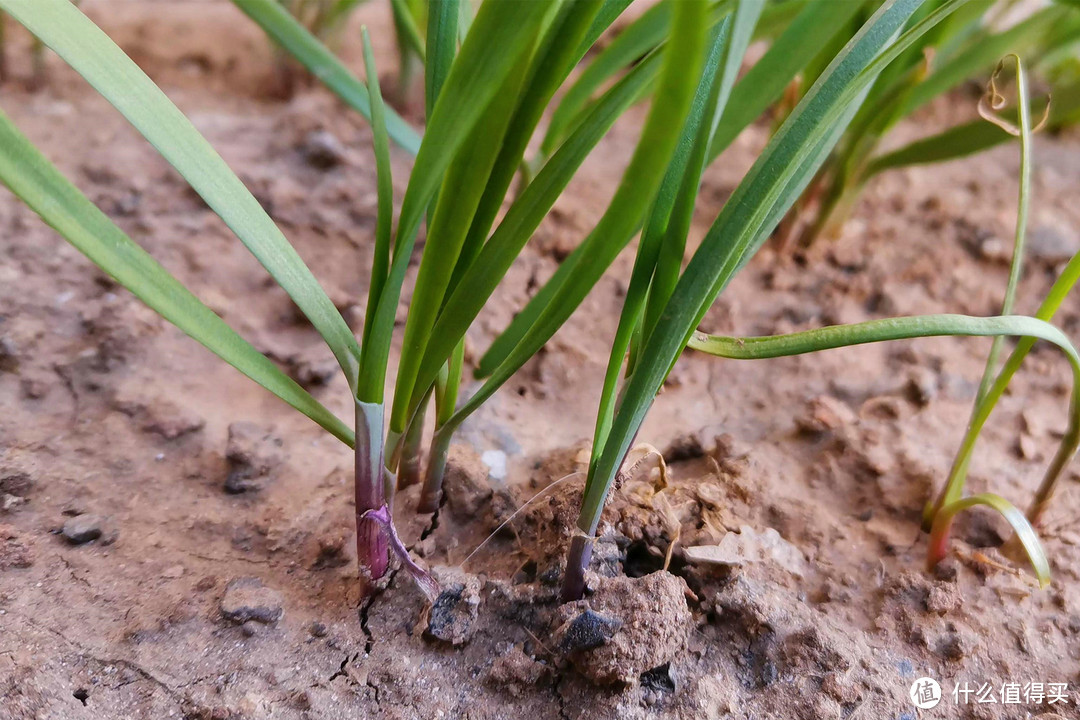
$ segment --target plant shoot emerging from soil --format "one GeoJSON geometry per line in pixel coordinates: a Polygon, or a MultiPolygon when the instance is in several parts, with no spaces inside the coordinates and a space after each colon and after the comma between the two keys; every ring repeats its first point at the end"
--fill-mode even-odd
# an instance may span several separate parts
{"type": "MultiPolygon", "coordinates": [[[[656,394],[686,347],[732,359],[778,357],[863,343],[940,335],[995,337],[966,436],[941,497],[927,509],[931,564],[943,556],[954,514],[978,504],[1005,515],[1043,583],[1049,566],[1033,531],[1080,439],[1080,359],[1067,338],[1048,322],[1080,274],[1075,257],[1033,319],[1014,314],[1030,191],[1031,104],[1023,68],[1016,57],[1018,124],[1004,123],[995,72],[988,111],[995,124],[955,147],[933,137],[884,156],[874,154],[879,142],[900,119],[988,66],[1014,44],[1051,53],[1076,39],[1080,18],[1064,5],[1044,9],[1003,30],[984,18],[990,4],[979,0],[902,0],[765,4],[764,0],[666,0],[653,6],[607,43],[605,34],[629,4],[628,0],[485,1],[476,8],[458,0],[393,0],[402,93],[423,62],[425,127],[422,136],[384,102],[368,31],[362,31],[366,82],[355,77],[321,40],[343,37],[355,0],[298,2],[232,1],[289,55],[370,122],[377,179],[377,210],[363,327],[358,339],[289,242],[249,191],[171,101],[106,35],[67,0],[0,0],[0,6],[58,54],[124,115],[221,218],[285,290],[330,348],[348,383],[355,420],[351,429],[230,328],[133,242],[40,154],[6,117],[0,116],[0,179],[66,239],[162,316],[355,450],[356,549],[365,595],[380,588],[395,557],[431,599],[437,588],[400,541],[391,512],[398,487],[422,482],[419,512],[438,512],[450,445],[456,430],[553,337],[639,232],[635,259],[602,385],[582,504],[561,593],[564,600],[581,598],[602,508],[656,394]],[[787,217],[816,202],[806,242],[841,222],[869,178],[887,168],[945,159],[990,146],[1017,134],[1021,147],[1020,199],[1013,262],[1000,317],[933,315],[888,319],[762,338],[715,337],[697,331],[709,307],[787,217]],[[1075,373],[1069,428],[1026,518],[1002,497],[986,493],[963,498],[963,480],[980,430],[1027,352],[1038,338],[1059,346],[1075,373]],[[459,403],[469,329],[592,150],[634,102],[650,100],[634,151],[600,219],[479,360],[475,373],[486,381],[459,403]],[[685,268],[683,262],[704,171],[737,134],[774,105],[778,121],[768,144],[722,209],[685,268]],[[396,216],[390,144],[415,157],[396,216]],[[409,266],[418,263],[389,394],[392,349],[409,266]],[[747,50],[756,39],[770,42],[764,57],[739,81],[747,50]],[[1006,335],[1023,338],[1000,370],[997,361],[1006,335]],[[424,458],[425,421],[431,414],[436,431],[424,458]],[[534,135],[540,138],[538,155],[525,159],[534,135]],[[592,59],[571,82],[576,67],[592,52],[592,59]]],[[[1057,128],[1075,116],[1070,101],[1047,121],[1057,128]]]]}

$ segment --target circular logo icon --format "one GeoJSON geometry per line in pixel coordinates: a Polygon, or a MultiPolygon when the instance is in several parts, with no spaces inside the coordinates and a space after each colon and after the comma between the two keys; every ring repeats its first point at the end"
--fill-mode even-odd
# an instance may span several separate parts
{"type": "Polygon", "coordinates": [[[909,692],[910,699],[915,706],[920,709],[930,709],[936,707],[942,699],[941,687],[937,681],[929,677],[921,677],[914,681],[909,692]]]}

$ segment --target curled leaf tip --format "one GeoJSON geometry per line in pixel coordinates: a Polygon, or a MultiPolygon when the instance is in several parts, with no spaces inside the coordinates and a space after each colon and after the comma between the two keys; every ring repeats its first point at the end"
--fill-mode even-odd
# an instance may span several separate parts
{"type": "MultiPolygon", "coordinates": [[[[1019,103],[1027,104],[1028,100],[1022,86],[1026,85],[1022,61],[1017,54],[1010,54],[1000,60],[989,80],[985,92],[978,102],[977,107],[978,114],[985,120],[995,125],[1012,136],[1020,137],[1023,131],[1022,127],[1002,118],[998,113],[1006,107],[1006,99],[998,88],[998,78],[1004,70],[1007,62],[1011,62],[1015,67],[1018,84],[1019,103]]],[[[1029,132],[1034,133],[1038,132],[1046,126],[1049,120],[1050,98],[1049,93],[1042,118],[1029,132]]]]}

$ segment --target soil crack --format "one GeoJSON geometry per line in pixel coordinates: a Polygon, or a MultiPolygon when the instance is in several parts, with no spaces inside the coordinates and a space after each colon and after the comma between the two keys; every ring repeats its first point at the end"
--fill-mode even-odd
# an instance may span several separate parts
{"type": "Polygon", "coordinates": [[[428,538],[439,526],[439,519],[443,506],[446,501],[445,492],[437,507],[433,513],[429,522],[425,528],[421,533],[418,541],[407,548],[412,551],[416,544],[428,538]]]}

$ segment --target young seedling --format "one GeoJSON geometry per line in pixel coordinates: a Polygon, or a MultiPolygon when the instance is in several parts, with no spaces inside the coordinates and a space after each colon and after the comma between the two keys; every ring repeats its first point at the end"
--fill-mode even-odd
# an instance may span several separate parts
{"type": "MultiPolygon", "coordinates": [[[[357,449],[358,550],[362,574],[376,582],[387,567],[387,537],[379,515],[388,502],[384,483],[383,388],[395,312],[417,229],[454,155],[463,148],[506,80],[530,52],[553,8],[541,3],[489,3],[484,6],[445,81],[446,92],[434,108],[404,201],[396,238],[391,237],[392,225],[388,153],[389,117],[381,103],[373,66],[364,93],[356,92],[358,84],[337,74],[339,85],[367,103],[376,141],[380,208],[368,307],[362,348],[303,262],[253,197],[182,114],[115,44],[67,0],[3,0],[2,7],[74,67],[141,132],[224,220],[293,299],[334,352],[356,400],[357,435],[242,340],[129,240],[34,150],[8,122],[2,180],[69,240],[138,296],[220,356],[357,449]],[[490,40],[498,35],[507,45],[490,40]]],[[[311,58],[326,59],[321,51],[311,53],[311,58]]]]}
{"type": "MultiPolygon", "coordinates": [[[[1012,262],[1003,305],[1003,313],[1011,312],[1021,273],[1031,189],[1031,135],[1039,127],[1032,127],[1026,75],[1019,56],[1011,55],[1001,62],[991,78],[985,97],[980,103],[980,113],[996,127],[1020,140],[1020,171],[1018,213],[1012,262]],[[997,87],[997,79],[1007,63],[1014,65],[1017,88],[1017,124],[1011,124],[995,114],[1006,104],[997,87]]],[[[992,346],[965,435],[946,482],[936,502],[928,505],[924,513],[924,528],[933,532],[928,563],[937,562],[948,537],[950,521],[937,518],[948,507],[961,501],[967,472],[979,434],[1011,379],[1034,343],[1026,339],[1019,344],[999,372],[998,367],[999,341],[992,346]]],[[[1080,421],[1073,411],[1059,448],[1037,491],[1027,514],[1028,521],[1036,527],[1050,503],[1061,475],[1080,445],[1080,421]]],[[[1049,321],[1077,281],[1077,274],[1080,270],[1080,261],[1075,256],[1063,271],[1034,317],[1049,321]]]]}

